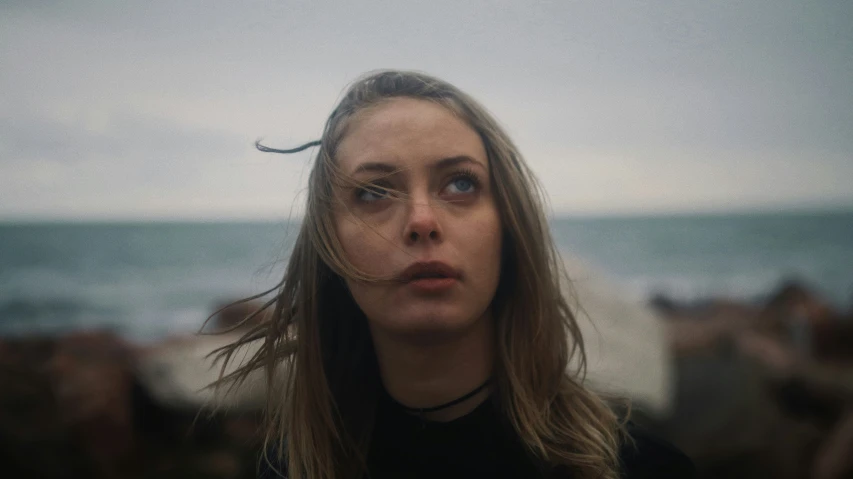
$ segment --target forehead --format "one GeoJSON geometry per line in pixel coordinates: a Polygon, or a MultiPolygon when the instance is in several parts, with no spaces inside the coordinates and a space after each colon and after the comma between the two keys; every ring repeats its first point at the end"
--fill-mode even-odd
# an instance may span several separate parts
{"type": "Polygon", "coordinates": [[[485,150],[480,136],[465,122],[445,107],[430,101],[407,98],[395,98],[369,108],[356,114],[352,119],[337,150],[336,159],[343,171],[352,172],[363,162],[380,162],[401,167],[414,167],[446,158],[467,156],[482,164],[485,169],[488,165],[485,150]]]}

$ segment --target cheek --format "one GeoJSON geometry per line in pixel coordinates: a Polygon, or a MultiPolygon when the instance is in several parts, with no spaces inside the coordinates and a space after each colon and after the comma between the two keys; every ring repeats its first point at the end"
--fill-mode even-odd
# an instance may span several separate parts
{"type": "MultiPolygon", "coordinates": [[[[355,268],[362,273],[379,276],[385,273],[376,266],[382,266],[382,262],[377,260],[377,251],[375,235],[368,227],[348,218],[339,219],[335,221],[337,235],[342,247],[345,258],[355,268]]],[[[375,286],[362,283],[349,278],[344,278],[348,288],[358,307],[368,315],[372,314],[376,304],[382,302],[377,296],[375,286]]]]}
{"type": "MultiPolygon", "coordinates": [[[[389,269],[388,254],[388,242],[368,226],[352,220],[345,219],[336,222],[338,238],[343,248],[344,256],[356,270],[369,276],[384,277],[390,276],[393,272],[389,269]]],[[[345,281],[354,301],[365,315],[369,318],[374,318],[381,315],[388,300],[386,288],[374,283],[365,283],[345,277],[345,281]]]]}
{"type": "Polygon", "coordinates": [[[480,220],[472,224],[468,232],[466,243],[466,255],[473,259],[475,264],[472,264],[484,287],[491,289],[497,285],[501,268],[502,246],[502,230],[500,220],[495,210],[480,220]]]}
{"type": "Polygon", "coordinates": [[[384,275],[390,273],[386,270],[388,265],[387,259],[388,251],[388,242],[379,232],[356,220],[349,218],[335,219],[337,235],[342,246],[345,257],[357,270],[370,275],[384,275]]]}

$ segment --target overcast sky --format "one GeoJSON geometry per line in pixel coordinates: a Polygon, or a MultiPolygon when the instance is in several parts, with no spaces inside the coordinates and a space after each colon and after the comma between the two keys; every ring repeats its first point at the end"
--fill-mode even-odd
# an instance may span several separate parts
{"type": "Polygon", "coordinates": [[[339,2],[282,0],[243,2],[219,1],[142,2],[5,0],[0,7],[0,219],[282,218],[300,210],[311,154],[286,157],[255,152],[251,144],[259,137],[272,146],[286,147],[319,137],[324,121],[347,83],[368,69],[399,68],[422,70],[450,81],[480,99],[507,128],[543,182],[557,214],[607,214],[780,209],[853,206],[853,2],[848,0],[686,1],[387,1],[339,2]]]}

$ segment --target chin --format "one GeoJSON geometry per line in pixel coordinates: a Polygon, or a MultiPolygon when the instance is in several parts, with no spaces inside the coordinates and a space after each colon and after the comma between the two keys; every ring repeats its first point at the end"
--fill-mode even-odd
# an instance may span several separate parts
{"type": "Polygon", "coordinates": [[[455,308],[443,307],[434,307],[427,310],[421,308],[411,311],[403,311],[398,315],[381,322],[383,328],[397,334],[412,335],[423,335],[427,337],[435,335],[450,335],[463,332],[471,328],[484,315],[471,311],[461,311],[455,308]]]}

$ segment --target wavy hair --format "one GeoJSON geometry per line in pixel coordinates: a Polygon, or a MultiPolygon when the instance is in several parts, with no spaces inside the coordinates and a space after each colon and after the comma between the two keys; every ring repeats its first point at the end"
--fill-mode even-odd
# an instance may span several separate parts
{"type": "MultiPolygon", "coordinates": [[[[582,335],[567,298],[568,279],[547,225],[541,188],[519,152],[497,121],[471,97],[448,83],[421,73],[402,71],[372,72],[352,83],[326,122],[321,140],[304,146],[319,146],[309,180],[306,212],[282,281],[266,294],[276,292],[262,309],[274,308],[269,320],[253,326],[239,340],[217,352],[224,365],[218,384],[238,385],[259,369],[265,372],[268,386],[265,450],[274,452],[273,464],[285,464],[287,478],[336,479],[363,476],[379,389],[381,384],[367,320],[350,295],[343,278],[369,279],[346,259],[334,228],[333,217],[336,185],[348,180],[335,163],[336,150],[359,112],[393,98],[406,97],[438,103],[466,122],[481,138],[488,157],[492,187],[503,230],[503,254],[499,284],[492,305],[496,331],[494,400],[528,452],[546,469],[562,468],[577,478],[619,478],[618,450],[623,436],[622,423],[602,399],[583,385],[587,365],[582,335]],[[257,352],[227,375],[224,370],[239,349],[251,342],[259,345],[257,352]]],[[[262,151],[291,152],[259,146],[262,151]]]]}

